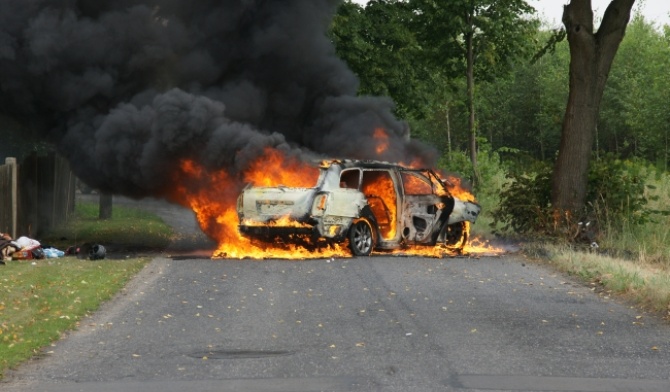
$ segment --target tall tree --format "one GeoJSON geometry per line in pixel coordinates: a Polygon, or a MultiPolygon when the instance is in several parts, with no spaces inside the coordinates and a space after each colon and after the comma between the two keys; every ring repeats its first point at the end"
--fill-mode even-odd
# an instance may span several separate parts
{"type": "Polygon", "coordinates": [[[469,148],[475,179],[477,175],[477,136],[475,106],[475,81],[488,79],[510,70],[513,59],[527,52],[530,34],[537,28],[535,22],[525,17],[535,10],[524,0],[410,0],[409,4],[415,9],[418,35],[424,50],[430,54],[435,64],[453,76],[466,76],[469,140],[469,148]]]}
{"type": "Polygon", "coordinates": [[[346,61],[350,68],[360,79],[359,94],[365,95],[390,96],[396,104],[396,114],[404,119],[421,116],[425,106],[426,82],[427,76],[424,68],[416,61],[420,49],[416,41],[414,33],[409,29],[409,20],[412,16],[411,10],[406,2],[395,0],[370,0],[364,8],[354,3],[344,2],[339,6],[331,27],[330,36],[335,45],[338,56],[346,61]]]}
{"type": "MultiPolygon", "coordinates": [[[[626,36],[619,49],[604,96],[603,101],[609,96],[616,94],[616,98],[622,103],[623,120],[617,116],[630,131],[634,137],[634,154],[656,163],[663,169],[667,165],[668,151],[668,133],[670,129],[668,107],[670,92],[669,77],[667,71],[670,66],[670,48],[654,24],[645,21],[641,15],[635,15],[628,25],[626,36]],[[618,79],[620,91],[610,91],[614,77],[618,79]]],[[[602,134],[599,125],[598,133],[602,134]]]]}
{"type": "Polygon", "coordinates": [[[587,193],[588,169],[595,136],[597,119],[602,96],[612,63],[625,32],[635,0],[612,0],[606,10],[598,31],[594,32],[593,14],[591,0],[571,0],[569,4],[565,5],[562,19],[570,48],[569,85],[569,95],[562,128],[560,148],[552,179],[552,203],[558,217],[573,214],[584,207],[587,193]]]}

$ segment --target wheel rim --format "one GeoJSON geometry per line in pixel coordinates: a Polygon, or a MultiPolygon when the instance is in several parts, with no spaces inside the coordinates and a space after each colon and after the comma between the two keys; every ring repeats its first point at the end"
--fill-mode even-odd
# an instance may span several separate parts
{"type": "Polygon", "coordinates": [[[464,223],[459,226],[449,226],[445,227],[445,236],[444,243],[447,248],[454,249],[460,249],[464,247],[467,240],[467,235],[465,230],[464,223]]]}
{"type": "Polygon", "coordinates": [[[370,228],[365,222],[360,222],[356,224],[354,229],[353,242],[356,249],[362,253],[366,253],[369,252],[372,244],[372,236],[370,228]]]}

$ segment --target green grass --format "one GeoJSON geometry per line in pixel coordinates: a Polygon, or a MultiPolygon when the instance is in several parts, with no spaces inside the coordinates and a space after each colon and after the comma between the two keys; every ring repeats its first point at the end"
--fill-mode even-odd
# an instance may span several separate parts
{"type": "Polygon", "coordinates": [[[569,247],[557,245],[543,245],[541,251],[542,255],[539,259],[549,263],[558,269],[599,287],[604,291],[622,296],[651,311],[670,316],[670,270],[634,259],[630,260],[619,258],[611,257],[593,252],[579,251],[569,247]]]}
{"type": "MultiPolygon", "coordinates": [[[[149,258],[123,258],[92,261],[69,256],[64,258],[36,260],[8,261],[6,265],[0,267],[0,379],[6,370],[15,366],[39,353],[40,349],[59,339],[63,332],[76,328],[81,319],[92,312],[121,289],[129,280],[149,262],[149,258]]],[[[53,230],[39,240],[64,250],[71,245],[88,243],[115,244],[127,249],[146,248],[162,249],[170,243],[173,230],[158,217],[143,210],[114,206],[112,220],[98,221],[98,205],[91,203],[79,203],[73,216],[67,224],[53,230]]]]}
{"type": "Polygon", "coordinates": [[[41,241],[65,250],[69,246],[87,243],[114,244],[120,244],[127,248],[163,249],[169,244],[173,234],[172,229],[157,216],[143,210],[114,205],[113,209],[112,220],[98,220],[98,203],[77,203],[73,217],[66,225],[53,229],[41,241]]]}
{"type": "MultiPolygon", "coordinates": [[[[649,202],[645,207],[654,212],[646,223],[636,225],[623,219],[608,223],[601,221],[601,236],[598,240],[599,247],[597,251],[571,243],[566,239],[554,238],[549,239],[534,233],[519,234],[507,233],[508,239],[522,241],[524,252],[533,257],[541,263],[548,264],[606,292],[622,296],[647,309],[658,313],[670,320],[670,222],[670,174],[649,170],[644,177],[645,184],[652,185],[646,189],[645,196],[649,202]]],[[[492,220],[489,214],[498,205],[500,190],[506,181],[503,168],[499,167],[486,177],[487,181],[477,195],[483,208],[482,214],[473,227],[473,234],[486,238],[494,237],[489,226],[492,220]]]]}
{"type": "MultiPolygon", "coordinates": [[[[606,228],[606,234],[602,242],[604,248],[618,249],[633,255],[637,263],[655,268],[660,268],[670,272],[670,248],[667,244],[670,240],[670,216],[656,213],[651,215],[651,220],[643,225],[631,225],[624,222],[606,228]]],[[[665,174],[647,177],[647,184],[654,186],[646,190],[645,196],[649,199],[648,209],[655,211],[670,210],[670,175],[665,174]]]]}
{"type": "MultiPolygon", "coordinates": [[[[472,234],[477,237],[484,239],[489,239],[493,238],[491,225],[493,221],[493,217],[491,213],[495,208],[499,200],[497,196],[487,192],[481,192],[476,195],[477,201],[480,205],[482,209],[481,214],[477,217],[477,221],[472,226],[472,234]]],[[[494,184],[493,186],[498,186],[498,184],[494,184]]]]}
{"type": "Polygon", "coordinates": [[[151,259],[146,258],[121,260],[107,260],[95,261],[83,260],[72,257],[37,260],[34,266],[31,261],[9,261],[6,265],[1,267],[0,286],[0,379],[8,368],[13,367],[38,353],[41,348],[58,339],[63,332],[76,328],[80,319],[98,308],[101,303],[111,298],[134,275],[151,259]]]}

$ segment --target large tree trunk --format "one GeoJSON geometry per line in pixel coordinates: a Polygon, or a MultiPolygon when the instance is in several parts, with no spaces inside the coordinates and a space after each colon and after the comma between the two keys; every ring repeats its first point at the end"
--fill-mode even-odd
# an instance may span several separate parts
{"type": "Polygon", "coordinates": [[[561,216],[569,215],[585,207],[587,189],[589,163],[594,141],[599,108],[604,89],[614,57],[624,36],[626,27],[630,18],[630,13],[635,0],[612,0],[607,8],[598,32],[593,34],[593,13],[590,0],[571,0],[569,4],[564,6],[563,21],[566,29],[571,55],[569,83],[569,95],[563,125],[559,154],[555,165],[552,182],[552,201],[554,209],[561,216]]]}

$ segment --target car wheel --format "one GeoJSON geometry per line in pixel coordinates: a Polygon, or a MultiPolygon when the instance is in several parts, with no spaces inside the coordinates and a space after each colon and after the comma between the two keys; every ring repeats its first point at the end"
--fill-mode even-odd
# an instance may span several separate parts
{"type": "Polygon", "coordinates": [[[455,250],[460,252],[465,246],[467,242],[468,235],[465,222],[460,222],[451,225],[447,225],[444,230],[444,244],[448,249],[455,250]]]}
{"type": "Polygon", "coordinates": [[[373,238],[371,226],[366,220],[360,220],[352,225],[349,232],[349,243],[352,253],[356,256],[370,256],[373,246],[373,238]]]}

